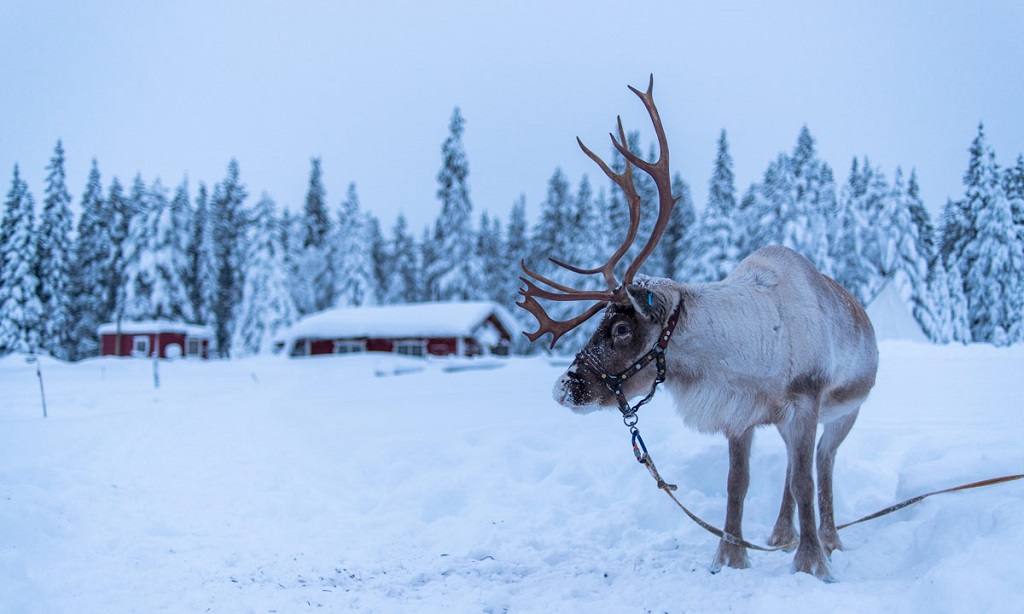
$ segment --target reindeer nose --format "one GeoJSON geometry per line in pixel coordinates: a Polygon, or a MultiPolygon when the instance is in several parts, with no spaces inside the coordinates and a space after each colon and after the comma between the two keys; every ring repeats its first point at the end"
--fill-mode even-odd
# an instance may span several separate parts
{"type": "Polygon", "coordinates": [[[590,389],[586,381],[578,374],[572,370],[565,372],[557,382],[554,388],[553,393],[554,399],[560,404],[566,407],[573,408],[578,408],[593,404],[595,400],[591,394],[590,389]]]}

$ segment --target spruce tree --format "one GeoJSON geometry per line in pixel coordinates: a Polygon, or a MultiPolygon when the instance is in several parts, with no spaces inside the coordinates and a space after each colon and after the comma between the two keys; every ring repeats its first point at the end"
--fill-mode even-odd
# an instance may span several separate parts
{"type": "Polygon", "coordinates": [[[934,318],[928,313],[931,308],[928,286],[928,260],[918,250],[921,243],[912,207],[913,201],[909,190],[904,183],[902,169],[897,168],[891,195],[885,202],[885,209],[879,224],[880,236],[885,242],[882,252],[885,263],[886,275],[896,286],[902,299],[910,305],[913,316],[920,323],[929,322],[934,318]]]}
{"type": "Polygon", "coordinates": [[[370,239],[370,255],[373,273],[371,281],[378,304],[383,302],[385,297],[388,293],[387,285],[392,276],[392,271],[394,263],[388,252],[388,243],[383,234],[381,227],[380,220],[368,211],[365,216],[369,225],[368,231],[370,239]]]}
{"type": "Polygon", "coordinates": [[[953,340],[951,307],[949,278],[941,259],[937,259],[931,263],[928,276],[929,308],[924,314],[925,318],[921,320],[921,325],[928,338],[934,342],[945,344],[953,340]]]}
{"type": "Polygon", "coordinates": [[[948,292],[949,302],[949,320],[950,340],[959,342],[965,345],[973,342],[968,302],[964,289],[964,280],[958,265],[954,262],[951,268],[947,269],[948,292]]]}
{"type": "Polygon", "coordinates": [[[120,250],[119,271],[120,285],[117,290],[115,313],[117,321],[147,319],[152,318],[152,305],[151,301],[154,285],[154,273],[150,265],[153,226],[150,222],[150,207],[152,202],[148,188],[140,174],[136,174],[128,197],[123,200],[123,208],[118,222],[118,233],[124,232],[122,240],[117,243],[120,250]]]}
{"type": "Polygon", "coordinates": [[[695,243],[697,232],[695,211],[689,186],[677,172],[673,177],[672,186],[673,195],[678,198],[663,236],[666,269],[662,272],[662,276],[679,281],[689,281],[688,277],[692,269],[692,262],[696,256],[695,243]]]}
{"type": "Polygon", "coordinates": [[[330,241],[329,257],[334,273],[334,283],[335,293],[330,305],[349,307],[356,307],[376,304],[377,298],[373,282],[374,274],[371,252],[372,248],[371,224],[367,215],[361,211],[355,184],[350,182],[346,196],[339,210],[330,241]]]}
{"type": "MultiPolygon", "coordinates": [[[[509,221],[506,226],[505,251],[507,258],[507,266],[501,279],[501,286],[504,293],[500,302],[507,306],[518,302],[519,298],[520,278],[523,274],[520,265],[528,259],[531,251],[526,214],[526,196],[521,194],[513,203],[510,213],[509,221]]],[[[517,316],[528,315],[521,310],[517,309],[513,311],[517,316]]]]}
{"type": "Polygon", "coordinates": [[[132,212],[119,180],[115,176],[112,180],[107,199],[107,207],[110,224],[109,229],[110,243],[112,249],[107,280],[107,306],[105,311],[111,319],[120,319],[118,308],[122,298],[129,229],[131,224],[132,212]]]}
{"type": "Polygon", "coordinates": [[[849,290],[862,304],[871,298],[872,281],[874,276],[874,268],[869,257],[869,238],[867,234],[869,227],[869,213],[866,203],[866,197],[870,180],[870,165],[865,159],[863,171],[856,156],[852,162],[849,177],[840,192],[838,213],[832,226],[831,233],[834,237],[831,249],[835,280],[849,290]]]}
{"type": "Polygon", "coordinates": [[[3,215],[0,221],[0,355],[16,352],[27,353],[34,352],[39,348],[40,336],[39,327],[42,307],[38,295],[38,280],[35,274],[36,248],[33,199],[26,183],[20,176],[19,167],[15,165],[11,187],[4,205],[3,215]]]}
{"type": "Polygon", "coordinates": [[[505,298],[506,290],[500,282],[505,272],[508,268],[507,257],[505,253],[500,220],[496,218],[492,220],[486,211],[481,214],[476,253],[475,257],[479,260],[483,279],[488,282],[481,287],[482,293],[478,298],[501,302],[505,298]]]}
{"type": "Polygon", "coordinates": [[[231,349],[235,356],[253,355],[270,351],[276,335],[296,320],[298,314],[291,296],[275,203],[265,192],[247,217],[251,220],[246,240],[244,280],[231,349]]]}
{"type": "Polygon", "coordinates": [[[1018,239],[1011,206],[1000,183],[993,155],[989,154],[986,160],[969,178],[976,183],[967,185],[967,200],[975,223],[971,239],[964,244],[963,259],[967,267],[964,279],[972,339],[1004,346],[1021,340],[1022,297],[1024,293],[1024,252],[1018,239]]]}
{"type": "Polygon", "coordinates": [[[323,184],[321,162],[320,158],[312,158],[311,163],[311,169],[308,189],[305,202],[305,222],[304,247],[311,247],[322,248],[326,243],[331,226],[326,201],[326,191],[323,184]]]}
{"type": "Polygon", "coordinates": [[[569,225],[563,228],[563,233],[568,236],[563,257],[565,261],[585,267],[593,267],[607,259],[609,255],[602,252],[603,243],[602,238],[607,231],[604,220],[593,197],[593,191],[588,177],[585,173],[581,179],[574,199],[570,205],[568,216],[569,225]]]}
{"type": "Polygon", "coordinates": [[[392,230],[391,237],[387,247],[387,256],[391,263],[388,281],[385,284],[386,294],[382,299],[383,304],[403,304],[415,302],[421,298],[420,285],[421,280],[419,264],[419,251],[414,237],[409,233],[408,223],[404,215],[400,213],[392,230]]]}
{"type": "Polygon", "coordinates": [[[97,163],[94,158],[82,198],[77,229],[72,270],[72,301],[71,316],[74,326],[72,336],[74,347],[71,358],[76,360],[99,355],[99,345],[98,326],[110,320],[109,297],[114,249],[111,236],[114,220],[113,214],[103,197],[101,181],[97,163]]]}
{"type": "Polygon", "coordinates": [[[972,340],[1004,345],[1018,341],[1021,336],[1021,313],[1024,290],[1024,251],[1018,239],[1012,208],[1005,191],[1004,178],[995,161],[995,155],[984,136],[983,127],[979,125],[978,134],[971,145],[968,168],[964,176],[965,194],[959,206],[963,218],[970,224],[956,242],[956,237],[950,237],[951,256],[955,256],[962,272],[972,340]]]}
{"type": "Polygon", "coordinates": [[[73,344],[71,310],[72,240],[71,235],[73,222],[70,207],[71,197],[66,188],[64,163],[65,157],[62,142],[58,140],[49,165],[42,211],[38,231],[36,271],[39,282],[38,290],[42,316],[40,325],[41,345],[43,350],[60,359],[67,360],[73,356],[73,344]]]}
{"type": "Polygon", "coordinates": [[[334,260],[333,255],[335,248],[331,243],[336,233],[329,215],[320,158],[313,158],[303,216],[302,250],[297,259],[295,271],[296,280],[292,287],[296,304],[301,314],[307,314],[325,310],[333,305],[338,291],[336,285],[337,272],[334,268],[334,260]]]}
{"type": "Polygon", "coordinates": [[[979,123],[978,132],[969,149],[969,162],[963,178],[963,183],[966,189],[965,198],[958,201],[949,200],[942,212],[942,235],[940,245],[940,253],[948,269],[953,263],[963,272],[969,271],[971,262],[965,258],[965,246],[974,239],[976,227],[976,217],[990,191],[987,167],[994,167],[994,157],[985,140],[983,124],[979,123]]]}
{"type": "Polygon", "coordinates": [[[204,278],[203,269],[208,264],[204,262],[204,246],[207,242],[208,226],[208,196],[205,184],[200,181],[194,204],[189,211],[189,219],[188,236],[186,248],[187,271],[185,277],[186,292],[188,299],[193,323],[205,323],[205,316],[208,311],[204,299],[203,282],[204,278]]]}
{"type": "MultiPolygon", "coordinates": [[[[124,249],[125,256],[123,273],[124,279],[117,310],[119,318],[127,320],[145,320],[154,318],[153,297],[156,272],[153,266],[152,252],[155,241],[155,221],[162,213],[161,209],[166,206],[166,194],[151,194],[140,174],[136,174],[127,202],[131,212],[130,222],[124,249]]],[[[157,182],[157,187],[163,192],[162,187],[157,182]]]]}
{"type": "Polygon", "coordinates": [[[465,122],[458,107],[455,107],[449,125],[449,134],[442,146],[442,165],[437,177],[438,185],[437,196],[441,203],[441,210],[435,226],[434,237],[434,252],[426,274],[429,294],[433,300],[471,300],[479,297],[483,286],[483,279],[478,260],[474,257],[476,238],[472,225],[472,207],[469,196],[468,181],[469,170],[468,161],[462,141],[465,122]]]}
{"type": "Polygon", "coordinates": [[[709,183],[709,200],[702,213],[696,245],[695,269],[691,271],[690,280],[696,282],[721,280],[733,270],[739,261],[739,230],[736,226],[737,214],[732,158],[729,153],[726,133],[723,129],[720,135],[713,173],[709,183]]]}
{"type": "Polygon", "coordinates": [[[241,299],[243,262],[242,241],[246,227],[244,204],[247,194],[245,187],[241,182],[238,163],[233,158],[229,163],[226,177],[216,185],[210,203],[210,214],[214,256],[217,274],[211,305],[211,316],[216,338],[218,355],[225,358],[231,355],[230,344],[235,322],[235,311],[241,299]]]}
{"type": "Polygon", "coordinates": [[[917,178],[916,170],[912,169],[907,186],[906,195],[907,201],[917,234],[917,251],[928,263],[932,262],[936,256],[935,231],[931,218],[920,196],[920,189],[917,178]]]}
{"type": "Polygon", "coordinates": [[[783,225],[781,243],[806,256],[823,273],[832,275],[834,266],[829,256],[828,220],[837,210],[834,178],[830,167],[817,157],[814,139],[805,125],[800,131],[793,153],[789,159],[790,170],[787,174],[791,181],[787,215],[782,218],[783,225]]]}
{"type": "MultiPolygon", "coordinates": [[[[601,264],[601,262],[584,262],[580,259],[581,251],[575,240],[575,213],[569,183],[561,169],[557,168],[549,180],[547,197],[541,207],[540,220],[533,233],[532,248],[533,258],[527,261],[531,270],[555,282],[576,288],[587,289],[604,288],[604,279],[597,275],[583,276],[556,265],[546,258],[553,258],[566,263],[587,268],[601,264]]],[[[591,334],[597,322],[591,321],[567,333],[557,351],[566,352],[581,345],[591,334]]],[[[580,305],[571,302],[554,302],[547,306],[547,311],[553,318],[562,320],[575,315],[580,305]]],[[[612,252],[607,252],[601,260],[603,262],[612,252]]]]}

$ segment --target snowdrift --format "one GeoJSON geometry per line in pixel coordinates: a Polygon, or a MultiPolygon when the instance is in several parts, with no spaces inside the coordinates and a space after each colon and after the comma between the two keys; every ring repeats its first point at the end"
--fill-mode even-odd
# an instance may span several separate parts
{"type": "MultiPolygon", "coordinates": [[[[1023,612],[1024,483],[937,497],[843,533],[847,550],[833,554],[834,585],[790,572],[790,553],[752,553],[752,569],[707,573],[717,542],[678,511],[633,458],[628,433],[615,412],[579,416],[555,405],[549,391],[560,369],[541,359],[512,359],[500,370],[444,371],[442,363],[426,363],[418,370],[382,367],[369,356],[293,361],[276,357],[231,362],[161,362],[161,388],[154,389],[150,361],[99,359],[73,365],[42,361],[50,418],[42,419],[35,367],[20,357],[0,358],[0,612],[302,612],[306,611],[603,612],[981,611],[1023,612]]],[[[905,342],[884,342],[879,382],[836,462],[836,516],[840,523],[929,490],[1024,469],[1024,348],[945,347],[905,342]]],[[[686,430],[664,391],[640,412],[640,429],[663,474],[693,511],[718,524],[725,515],[726,440],[686,430]]],[[[745,537],[763,543],[776,516],[785,468],[784,448],[775,431],[765,429],[755,441],[745,537]]]]}

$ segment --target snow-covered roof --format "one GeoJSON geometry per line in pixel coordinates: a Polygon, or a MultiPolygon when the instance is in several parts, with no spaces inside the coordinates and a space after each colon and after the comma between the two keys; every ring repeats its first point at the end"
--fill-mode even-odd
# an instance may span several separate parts
{"type": "MultiPolygon", "coordinates": [[[[143,320],[121,321],[120,326],[120,334],[172,333],[181,333],[191,337],[213,337],[214,333],[212,327],[159,319],[157,320],[143,320]]],[[[98,329],[98,334],[117,334],[119,325],[115,322],[102,324],[98,329]]]]}
{"type": "Polygon", "coordinates": [[[340,338],[459,337],[472,336],[487,318],[494,315],[510,335],[518,326],[512,315],[504,308],[495,302],[432,302],[374,307],[336,308],[313,314],[301,319],[277,336],[279,340],[305,338],[340,338]]]}
{"type": "Polygon", "coordinates": [[[875,331],[877,340],[892,339],[926,342],[927,338],[916,320],[913,316],[908,305],[901,297],[896,284],[891,279],[886,282],[882,289],[866,308],[867,312],[875,331]]]}

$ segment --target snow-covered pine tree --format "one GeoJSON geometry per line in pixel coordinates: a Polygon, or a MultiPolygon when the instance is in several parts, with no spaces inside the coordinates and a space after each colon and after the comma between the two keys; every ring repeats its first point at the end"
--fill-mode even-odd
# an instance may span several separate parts
{"type": "Polygon", "coordinates": [[[205,300],[204,281],[213,277],[208,271],[210,264],[208,257],[209,251],[204,248],[211,243],[209,239],[209,209],[207,188],[204,183],[200,182],[197,191],[194,206],[190,208],[188,235],[186,247],[187,271],[184,279],[193,322],[205,324],[208,308],[205,300]]]}
{"type": "Polygon", "coordinates": [[[442,166],[437,177],[438,185],[437,197],[441,202],[441,210],[435,226],[435,251],[426,271],[427,285],[431,298],[435,300],[471,300],[480,296],[483,286],[483,277],[479,261],[474,257],[476,238],[472,225],[472,209],[468,186],[469,165],[462,139],[465,122],[458,107],[453,112],[449,125],[449,134],[442,146],[442,166]]]}
{"type": "Polygon", "coordinates": [[[109,232],[110,242],[112,249],[107,280],[107,307],[106,312],[112,320],[119,316],[118,309],[122,301],[122,295],[124,284],[129,232],[132,220],[133,213],[118,177],[113,177],[107,199],[107,208],[111,223],[109,232]]]}
{"type": "Polygon", "coordinates": [[[418,285],[419,291],[416,301],[427,301],[432,300],[432,285],[428,277],[428,272],[434,269],[439,258],[440,245],[435,223],[435,228],[425,227],[422,232],[418,247],[419,253],[418,258],[421,275],[418,285]]]}
{"type": "Polygon", "coordinates": [[[187,177],[176,188],[169,207],[159,221],[156,234],[155,256],[157,263],[157,293],[156,310],[159,316],[178,321],[194,322],[195,318],[189,294],[188,278],[189,270],[189,242],[192,219],[192,208],[187,177]]]}
{"type": "Polygon", "coordinates": [[[789,159],[790,168],[789,175],[792,179],[792,199],[789,219],[783,219],[781,243],[806,256],[823,273],[831,275],[834,269],[829,254],[828,220],[834,216],[837,209],[835,180],[830,167],[817,157],[814,140],[805,124],[801,129],[792,155],[789,159]]]}
{"type": "Polygon", "coordinates": [[[130,250],[126,268],[125,299],[123,316],[132,319],[164,319],[181,322],[192,321],[192,311],[185,282],[188,265],[186,242],[188,238],[189,204],[187,180],[182,182],[176,190],[173,200],[168,201],[167,190],[157,178],[141,199],[134,187],[132,199],[144,203],[140,212],[135,216],[130,235],[130,250]]]}
{"type": "Polygon", "coordinates": [[[326,200],[326,191],[323,184],[321,158],[312,158],[309,185],[305,202],[304,214],[305,232],[303,242],[304,247],[323,247],[327,241],[331,226],[326,200]]]}
{"type": "Polygon", "coordinates": [[[113,214],[103,197],[100,173],[94,158],[82,198],[72,265],[72,300],[71,317],[73,324],[72,338],[75,342],[70,358],[77,360],[99,354],[98,326],[110,320],[109,297],[112,258],[114,253],[111,236],[114,220],[113,214]]]}
{"type": "Polygon", "coordinates": [[[610,255],[603,252],[603,237],[608,231],[604,217],[600,212],[601,200],[595,201],[589,178],[585,173],[581,179],[575,197],[572,201],[568,213],[569,226],[565,228],[568,232],[566,248],[571,250],[565,254],[566,262],[571,262],[586,267],[593,267],[605,261],[610,255]]]}
{"type": "Polygon", "coordinates": [[[936,253],[935,238],[935,230],[929,214],[920,196],[920,189],[915,169],[912,168],[906,191],[906,197],[912,218],[917,231],[917,253],[930,264],[935,258],[936,253]]]}
{"type": "Polygon", "coordinates": [[[70,208],[71,197],[66,188],[65,169],[65,155],[62,142],[58,140],[49,165],[42,211],[37,236],[37,250],[36,273],[39,283],[38,290],[41,309],[40,336],[42,349],[58,359],[69,360],[73,351],[72,321],[71,316],[72,235],[73,218],[70,208]]]}
{"type": "MultiPolygon", "coordinates": [[[[1021,335],[1021,312],[1024,290],[1024,255],[1014,223],[1012,206],[1005,191],[1005,178],[995,162],[995,154],[985,138],[983,126],[979,124],[978,133],[971,146],[968,167],[964,175],[965,195],[949,216],[953,222],[966,222],[970,224],[958,235],[944,238],[944,246],[949,248],[948,258],[955,258],[962,273],[972,340],[1005,345],[1017,341],[1021,335]]],[[[954,224],[949,224],[953,231],[959,230],[954,224]]]]}
{"type": "Polygon", "coordinates": [[[732,158],[729,153],[726,132],[722,130],[718,141],[716,157],[711,178],[709,182],[709,200],[702,213],[699,224],[700,229],[696,237],[694,267],[688,280],[696,282],[718,281],[728,275],[739,262],[739,231],[736,227],[737,213],[732,158]]]}
{"type": "Polygon", "coordinates": [[[532,258],[526,260],[532,270],[545,274],[557,270],[565,270],[555,266],[545,259],[552,257],[567,262],[572,254],[572,242],[571,233],[567,232],[571,225],[572,218],[570,188],[568,180],[560,167],[556,168],[548,182],[547,197],[541,205],[540,219],[534,229],[531,240],[532,248],[532,258]]]}
{"type": "Polygon", "coordinates": [[[366,217],[369,224],[368,230],[371,244],[370,253],[373,274],[371,282],[374,294],[377,298],[377,302],[383,304],[384,297],[387,293],[386,285],[392,276],[392,268],[394,264],[388,253],[388,244],[381,229],[380,220],[368,211],[366,217]]]}
{"type": "Polygon", "coordinates": [[[0,355],[16,352],[27,353],[37,351],[40,340],[39,325],[42,308],[38,296],[38,281],[35,274],[36,250],[34,215],[34,202],[27,185],[20,175],[19,168],[15,164],[11,186],[4,204],[3,216],[0,220],[0,355]]]}
{"type": "Polygon", "coordinates": [[[238,162],[233,159],[229,162],[226,178],[216,185],[210,203],[210,218],[217,275],[211,310],[212,324],[215,330],[218,355],[222,357],[230,357],[230,343],[234,326],[234,313],[241,299],[242,285],[243,256],[241,241],[246,228],[244,204],[247,194],[245,187],[241,182],[238,162]]]}
{"type": "Polygon", "coordinates": [[[481,215],[477,246],[476,257],[480,262],[483,279],[487,281],[482,288],[482,293],[478,298],[496,301],[500,301],[504,299],[505,290],[499,282],[507,266],[500,220],[496,218],[492,220],[485,210],[481,215]]]}
{"type": "Polygon", "coordinates": [[[913,316],[920,323],[930,322],[933,318],[928,312],[931,308],[927,281],[929,268],[927,259],[917,251],[921,243],[912,208],[912,197],[904,183],[902,169],[898,167],[896,173],[890,196],[884,202],[884,208],[879,221],[879,239],[885,242],[881,250],[883,257],[883,274],[895,284],[902,299],[910,305],[913,316]]]}
{"type": "Polygon", "coordinates": [[[679,281],[689,281],[687,277],[692,270],[694,261],[697,255],[695,245],[697,236],[696,215],[689,186],[677,172],[673,177],[672,186],[673,195],[679,197],[672,212],[662,240],[664,245],[666,267],[662,276],[679,281]]]}
{"type": "Polygon", "coordinates": [[[1018,155],[1015,166],[1007,168],[1004,172],[1003,181],[1003,188],[1007,198],[1011,205],[1014,223],[1020,236],[1022,241],[1024,241],[1024,155],[1018,155]]]}
{"type": "Polygon", "coordinates": [[[840,191],[838,213],[833,222],[830,233],[833,237],[831,256],[834,264],[834,276],[837,282],[844,286],[862,303],[869,298],[868,291],[870,285],[871,265],[866,259],[864,228],[867,224],[867,213],[863,206],[868,182],[867,169],[862,173],[858,158],[853,157],[850,173],[846,183],[840,191]]]}
{"type": "Polygon", "coordinates": [[[302,214],[293,214],[289,209],[285,208],[281,216],[280,225],[280,243],[282,247],[285,270],[288,272],[288,283],[291,295],[300,316],[305,314],[300,304],[312,305],[312,290],[302,277],[302,267],[305,256],[305,250],[303,246],[305,231],[305,222],[302,214]]]}
{"type": "Polygon", "coordinates": [[[415,302],[420,299],[421,293],[420,289],[421,281],[419,263],[419,251],[415,239],[409,232],[407,219],[403,214],[399,214],[392,230],[391,237],[386,250],[387,256],[391,263],[390,268],[390,278],[385,282],[386,294],[382,299],[383,304],[405,304],[415,302]]]}
{"type": "Polygon", "coordinates": [[[294,322],[299,317],[290,291],[275,203],[265,192],[248,216],[251,221],[246,242],[247,247],[244,260],[246,264],[241,302],[237,311],[237,321],[231,346],[234,355],[243,356],[269,352],[276,334],[294,322]]]}
{"type": "MultiPolygon", "coordinates": [[[[511,208],[504,241],[506,258],[505,265],[499,282],[503,291],[500,302],[504,305],[509,306],[519,301],[520,276],[522,272],[519,264],[529,258],[531,249],[526,214],[526,198],[524,194],[520,194],[513,203],[511,208]]],[[[599,203],[603,194],[602,190],[595,207],[599,203]]],[[[521,310],[515,309],[513,313],[521,310]]]]}
{"type": "Polygon", "coordinates": [[[964,181],[968,181],[966,199],[975,224],[971,237],[963,246],[963,262],[967,265],[964,283],[973,340],[1002,346],[1021,341],[1021,298],[1024,294],[1024,252],[1018,239],[1010,203],[1000,182],[1000,176],[991,149],[982,143],[983,152],[982,163],[971,169],[964,181]]]}
{"type": "Polygon", "coordinates": [[[929,270],[928,282],[929,300],[929,309],[924,313],[925,319],[921,320],[921,324],[925,333],[932,342],[946,344],[953,340],[950,293],[950,284],[947,272],[941,260],[937,258],[933,261],[929,270]]]}
{"type": "Polygon", "coordinates": [[[750,214],[750,247],[752,251],[768,245],[781,244],[783,220],[790,218],[790,206],[793,180],[789,173],[790,167],[788,156],[784,153],[779,153],[775,160],[769,163],[760,182],[754,185],[751,191],[752,195],[747,209],[750,214]]]}
{"type": "MultiPolygon", "coordinates": [[[[540,220],[534,230],[531,246],[532,257],[527,259],[528,266],[535,272],[558,283],[581,289],[605,289],[603,278],[597,275],[583,276],[551,263],[550,258],[585,268],[596,266],[605,261],[612,253],[603,244],[601,258],[595,262],[593,246],[584,246],[576,240],[576,203],[571,195],[569,182],[560,168],[556,168],[548,183],[547,197],[541,206],[540,220]]],[[[581,345],[591,334],[597,322],[591,321],[571,331],[566,335],[556,351],[566,352],[581,345]]],[[[547,311],[553,318],[562,320],[576,315],[577,304],[570,302],[554,302],[547,306],[547,311]]],[[[604,217],[594,215],[595,220],[604,217]]],[[[620,231],[625,234],[626,226],[620,231]]]]}
{"type": "Polygon", "coordinates": [[[136,173],[126,204],[126,218],[129,222],[126,237],[122,245],[123,255],[123,281],[119,293],[116,315],[118,320],[129,319],[149,319],[153,317],[152,297],[155,283],[155,273],[153,265],[152,248],[155,238],[151,236],[155,225],[152,218],[150,209],[155,206],[166,206],[166,193],[154,198],[140,175],[136,173]]]}
{"type": "Polygon", "coordinates": [[[964,281],[959,268],[954,261],[952,268],[947,269],[948,292],[949,302],[949,329],[951,341],[956,341],[965,345],[972,342],[972,336],[967,298],[964,291],[964,281]]]}
{"type": "Polygon", "coordinates": [[[757,223],[758,219],[759,187],[758,183],[753,183],[748,188],[739,202],[736,225],[739,232],[739,240],[738,247],[740,261],[757,249],[756,241],[759,230],[757,223]]]}
{"type": "Polygon", "coordinates": [[[311,162],[311,169],[303,216],[302,251],[296,262],[295,274],[296,278],[292,286],[294,299],[301,314],[315,313],[331,307],[338,292],[336,285],[336,272],[333,268],[331,238],[335,233],[326,202],[326,191],[323,181],[321,159],[313,158],[311,162]]]}
{"type": "Polygon", "coordinates": [[[334,274],[335,296],[330,304],[345,307],[356,307],[376,304],[377,300],[371,252],[372,248],[371,223],[367,214],[361,211],[355,184],[350,182],[346,196],[339,209],[337,221],[329,238],[329,256],[334,274]]]}
{"type": "Polygon", "coordinates": [[[991,173],[985,167],[994,166],[994,156],[985,139],[983,124],[979,123],[978,132],[969,149],[969,162],[963,178],[965,189],[965,197],[957,201],[948,200],[941,217],[942,233],[939,251],[948,269],[954,262],[965,276],[970,269],[970,262],[965,259],[965,246],[973,240],[976,228],[976,217],[990,191],[985,176],[991,173]]]}

